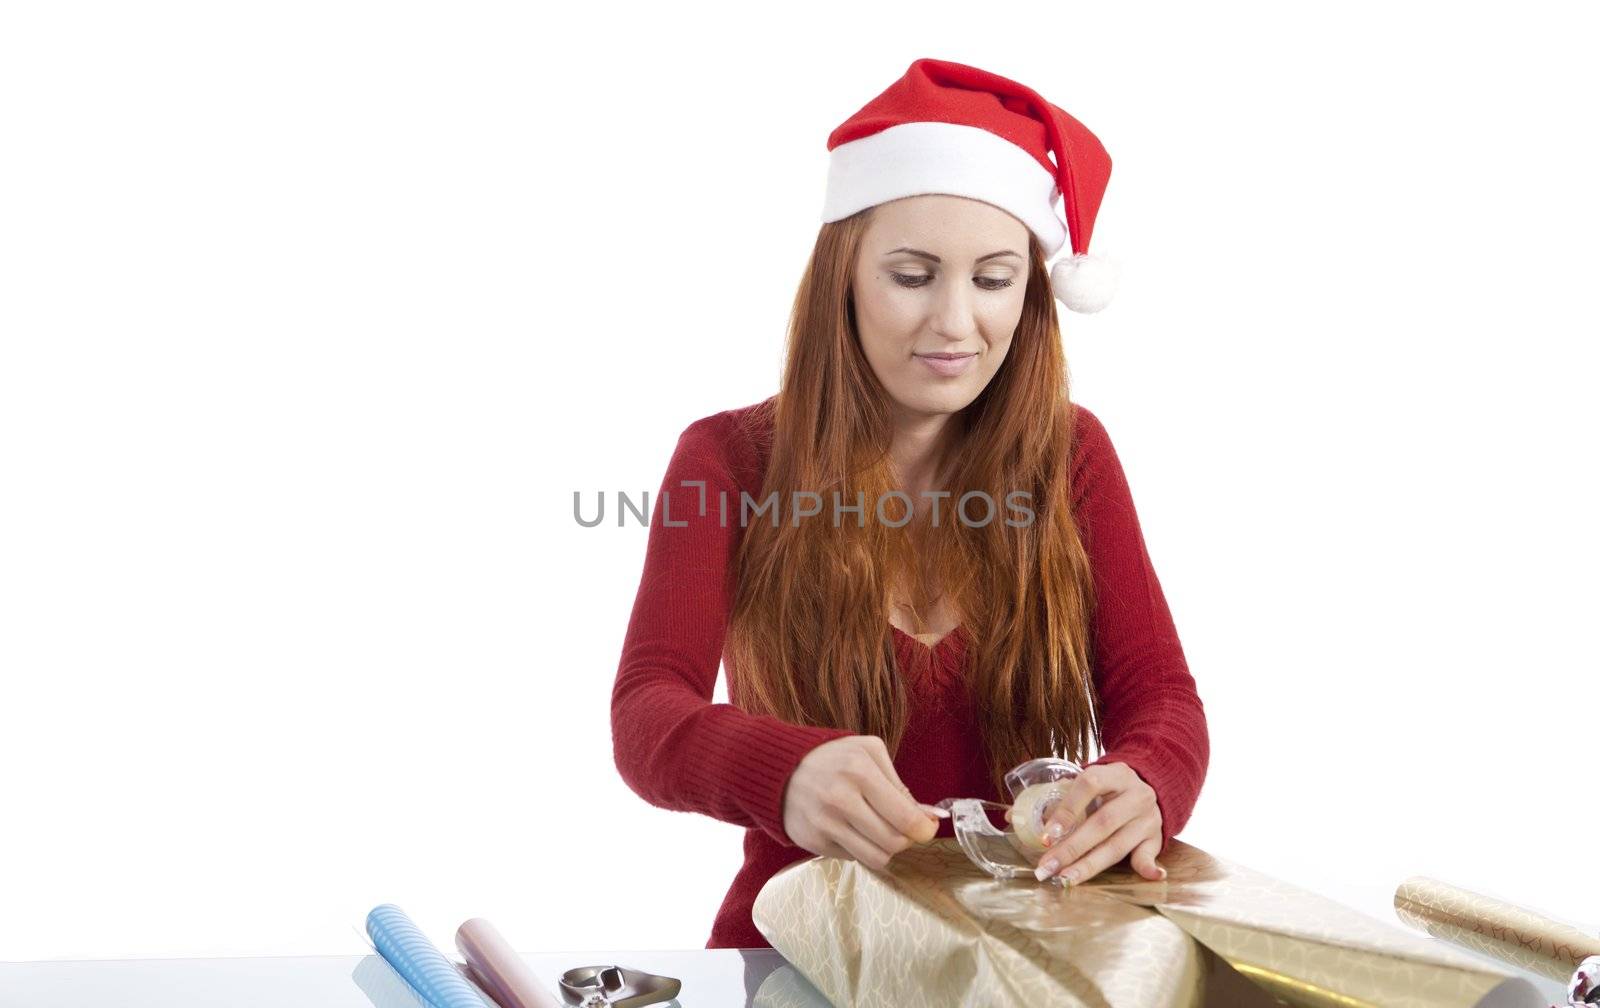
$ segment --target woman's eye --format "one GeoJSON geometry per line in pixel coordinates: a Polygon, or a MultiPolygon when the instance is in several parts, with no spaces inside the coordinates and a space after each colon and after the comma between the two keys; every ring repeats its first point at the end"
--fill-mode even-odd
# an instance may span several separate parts
{"type": "MultiPolygon", "coordinates": [[[[931,275],[910,275],[891,271],[891,275],[898,284],[905,287],[914,288],[923,286],[931,280],[931,275]]],[[[999,290],[1011,286],[1014,280],[989,277],[974,278],[981,288],[987,290],[999,290]]]]}

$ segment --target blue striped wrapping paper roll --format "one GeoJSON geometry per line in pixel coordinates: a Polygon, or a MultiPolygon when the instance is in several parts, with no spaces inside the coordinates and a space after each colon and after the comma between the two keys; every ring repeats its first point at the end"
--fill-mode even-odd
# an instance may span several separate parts
{"type": "Polygon", "coordinates": [[[373,909],[367,916],[367,931],[380,955],[434,1008],[491,1008],[449,959],[432,944],[418,927],[397,905],[383,904],[373,909]]]}

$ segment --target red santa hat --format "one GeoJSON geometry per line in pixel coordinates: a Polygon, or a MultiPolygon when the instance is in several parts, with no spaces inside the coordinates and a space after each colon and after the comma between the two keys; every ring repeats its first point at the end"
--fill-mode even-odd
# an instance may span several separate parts
{"type": "Polygon", "coordinates": [[[1110,173],[1111,161],[1100,140],[1077,120],[1024,85],[986,71],[954,62],[923,58],[912,63],[903,76],[830,133],[827,144],[830,160],[822,221],[836,221],[880,203],[917,194],[940,193],[980,199],[1014,215],[1037,236],[1047,256],[1054,256],[1070,239],[1071,253],[1051,267],[1052,288],[1070,310],[1087,313],[1103,309],[1114,293],[1118,274],[1114,263],[1087,252],[1094,222],[1110,173]],[[1065,222],[1053,209],[1058,198],[1063,199],[1065,222]]]}

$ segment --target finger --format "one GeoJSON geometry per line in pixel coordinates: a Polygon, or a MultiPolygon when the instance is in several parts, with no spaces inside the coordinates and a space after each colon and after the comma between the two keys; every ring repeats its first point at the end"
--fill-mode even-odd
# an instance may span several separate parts
{"type": "Polygon", "coordinates": [[[1133,795],[1125,794],[1116,796],[1097,809],[1069,833],[1063,840],[1049,848],[1039,860],[1036,876],[1042,880],[1074,863],[1140,813],[1140,804],[1133,795]]]}
{"type": "Polygon", "coordinates": [[[1135,847],[1130,857],[1130,864],[1135,871],[1149,880],[1158,881],[1166,877],[1166,869],[1157,863],[1156,858],[1163,842],[1158,835],[1148,837],[1135,847]]]}
{"type": "Polygon", "coordinates": [[[873,829],[863,829],[861,822],[851,819],[864,832],[886,850],[890,850],[887,837],[904,837],[905,842],[926,843],[939,833],[939,821],[905,790],[899,789],[875,767],[873,772],[861,778],[861,793],[878,823],[873,829]]]}
{"type": "MultiPolygon", "coordinates": [[[[868,791],[887,792],[891,798],[908,801],[881,782],[865,785],[864,791],[843,809],[844,817],[855,830],[891,857],[911,844],[913,839],[902,831],[873,805],[867,796],[868,791]]],[[[932,822],[913,803],[910,818],[920,824],[927,824],[928,829],[932,830],[932,822]]]]}
{"type": "Polygon", "coordinates": [[[858,831],[848,822],[837,821],[832,824],[830,832],[831,838],[848,853],[851,858],[872,868],[880,870],[888,864],[891,856],[858,831]]]}
{"type": "Polygon", "coordinates": [[[881,739],[874,736],[866,748],[872,759],[879,774],[866,776],[861,782],[864,795],[874,810],[897,832],[912,841],[920,843],[932,839],[937,832],[939,816],[925,809],[901,781],[881,739]]]}
{"type": "Polygon", "coordinates": [[[824,856],[847,860],[852,859],[850,853],[838,843],[828,839],[822,839],[817,844],[817,850],[813,853],[818,853],[824,856]]]}
{"type": "Polygon", "coordinates": [[[915,804],[915,799],[908,787],[903,783],[888,751],[886,743],[879,736],[867,736],[868,740],[866,747],[868,753],[891,786],[902,793],[915,804]]]}
{"type": "Polygon", "coordinates": [[[1127,823],[1074,863],[1066,864],[1060,873],[1064,880],[1072,885],[1082,884],[1121,860],[1144,839],[1148,836],[1148,824],[1135,820],[1127,823]]]}
{"type": "Polygon", "coordinates": [[[1053,844],[1079,827],[1090,815],[1096,800],[1112,793],[1119,782],[1119,775],[1114,768],[1100,765],[1087,768],[1067,784],[1060,799],[1051,807],[1045,818],[1044,840],[1048,844],[1053,844]]]}

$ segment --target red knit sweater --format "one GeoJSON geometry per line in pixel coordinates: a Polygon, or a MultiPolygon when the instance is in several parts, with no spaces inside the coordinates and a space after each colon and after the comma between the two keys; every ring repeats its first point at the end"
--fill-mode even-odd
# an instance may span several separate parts
{"type": "MultiPolygon", "coordinates": [[[[755,404],[698,419],[682,432],[662,483],[671,505],[665,525],[660,494],[654,501],[646,555],[611,700],[614,758],[625,782],[651,805],[703,814],[745,827],[744,859],[719,909],[706,947],[770,948],[751,920],[751,906],[762,885],[783,866],[813,855],[791,844],[783,828],[783,798],[788,777],[810,749],[852,731],[793,724],[712,700],[736,574],[731,561],[738,538],[740,491],[758,501],[770,437],[770,415],[756,438],[744,430],[755,404]],[[699,516],[700,489],[682,482],[704,480],[706,516],[699,516]],[[727,492],[727,521],[720,520],[718,501],[727,492]]],[[[1124,762],[1155,790],[1163,821],[1163,850],[1189,819],[1209,763],[1209,741],[1204,711],[1145,544],[1122,467],[1104,428],[1090,411],[1077,405],[1070,473],[1073,504],[1092,569],[1098,603],[1092,620],[1093,666],[1105,752],[1091,762],[1124,762]]],[[[962,627],[930,648],[884,621],[911,698],[907,731],[892,762],[917,801],[932,803],[949,796],[1000,800],[987,776],[986,751],[959,673],[967,633],[962,627]]],[[[944,820],[938,835],[951,836],[951,822],[944,820]]]]}

